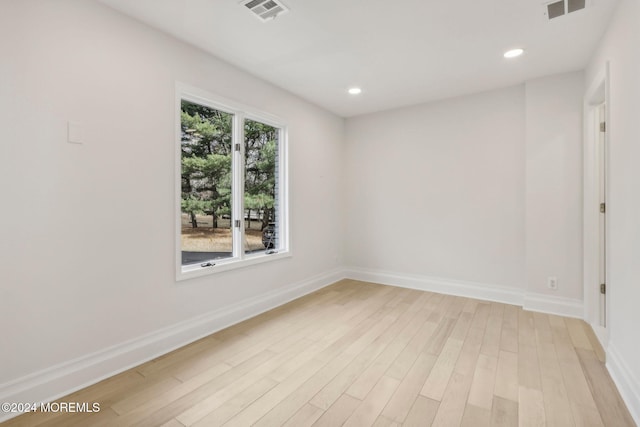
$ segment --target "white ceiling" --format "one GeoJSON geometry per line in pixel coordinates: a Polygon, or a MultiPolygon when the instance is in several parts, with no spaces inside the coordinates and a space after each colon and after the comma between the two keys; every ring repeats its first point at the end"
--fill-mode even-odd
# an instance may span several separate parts
{"type": "Polygon", "coordinates": [[[394,0],[281,0],[291,11],[264,24],[237,0],[99,0],[105,4],[189,43],[197,46],[224,60],[337,114],[346,117],[522,83],[528,79],[583,69],[607,25],[617,0],[587,0],[587,8],[549,21],[546,17],[544,3],[538,0],[394,0]],[[502,58],[504,50],[521,46],[527,51],[521,58],[509,60],[502,58]],[[363,91],[359,96],[348,95],[346,91],[350,86],[360,86],[363,91]]]}

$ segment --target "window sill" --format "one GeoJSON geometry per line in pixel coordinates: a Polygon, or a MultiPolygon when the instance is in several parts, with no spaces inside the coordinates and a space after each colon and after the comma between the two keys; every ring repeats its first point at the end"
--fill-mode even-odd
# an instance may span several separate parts
{"type": "Polygon", "coordinates": [[[262,253],[257,255],[250,255],[240,260],[236,259],[222,260],[218,260],[214,265],[206,267],[202,267],[198,264],[190,266],[179,266],[176,275],[176,281],[183,281],[195,278],[207,276],[226,271],[235,270],[259,264],[275,261],[281,259],[292,257],[291,251],[283,251],[277,253],[269,254],[262,253]]]}

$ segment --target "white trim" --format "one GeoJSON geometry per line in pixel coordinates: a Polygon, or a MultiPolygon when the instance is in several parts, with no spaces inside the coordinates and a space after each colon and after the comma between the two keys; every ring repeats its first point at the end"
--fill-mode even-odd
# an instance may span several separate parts
{"type": "Polygon", "coordinates": [[[507,304],[522,305],[522,292],[518,289],[482,283],[418,275],[411,275],[387,271],[350,267],[345,272],[346,278],[400,287],[420,290],[440,293],[450,295],[461,296],[483,300],[507,303],[507,304]]]}
{"type": "MultiPolygon", "coordinates": [[[[267,311],[341,280],[344,276],[340,268],[327,273],[318,275],[271,292],[242,301],[229,307],[222,308],[96,352],[22,377],[5,383],[0,384],[0,402],[49,402],[93,384],[181,347],[237,323],[267,311]]],[[[0,413],[0,422],[20,414],[12,413],[0,413]]]]}
{"type": "Polygon", "coordinates": [[[213,260],[214,266],[203,268],[196,264],[192,270],[187,266],[182,267],[182,272],[177,280],[178,284],[182,284],[185,280],[208,275],[225,271],[233,270],[267,262],[271,262],[280,259],[293,257],[291,251],[282,251],[272,254],[267,254],[263,252],[256,254],[250,254],[240,259],[236,258],[229,258],[217,260],[213,260]]]}
{"type": "Polygon", "coordinates": [[[609,345],[607,352],[607,360],[606,365],[607,369],[630,413],[636,424],[640,426],[640,382],[633,374],[621,357],[614,345],[609,345]]]}
{"type": "Polygon", "coordinates": [[[354,267],[345,269],[345,276],[350,279],[359,280],[394,286],[478,299],[482,300],[500,302],[520,306],[529,311],[536,311],[570,317],[582,318],[583,305],[581,300],[529,293],[522,289],[491,284],[419,275],[412,275],[400,273],[354,267]]]}
{"type": "MultiPolygon", "coordinates": [[[[599,196],[597,140],[594,138],[597,134],[598,121],[596,106],[604,102],[607,107],[605,111],[607,131],[605,135],[607,139],[605,147],[608,147],[611,131],[611,123],[609,119],[610,101],[609,103],[610,83],[609,61],[608,60],[590,84],[583,99],[583,133],[584,137],[583,148],[583,274],[584,278],[583,289],[584,306],[583,317],[589,324],[599,326],[600,328],[598,338],[606,343],[607,339],[607,328],[600,327],[600,295],[597,288],[599,284],[599,236],[598,232],[599,222],[599,213],[595,210],[600,201],[599,196]]],[[[605,250],[606,256],[606,265],[611,258],[610,246],[609,220],[605,225],[605,233],[607,237],[605,250]]],[[[605,301],[606,321],[608,325],[609,297],[605,301]]],[[[611,211],[611,206],[608,200],[607,211],[611,211]]],[[[609,194],[609,189],[605,187],[605,193],[609,194]]],[[[608,187],[609,180],[605,178],[605,182],[608,187]]],[[[608,163],[605,170],[609,171],[608,163]]],[[[609,283],[607,277],[604,283],[609,283]]]]}
{"type": "Polygon", "coordinates": [[[584,311],[583,301],[576,299],[541,294],[525,293],[522,307],[526,310],[558,315],[582,319],[584,311]]]}
{"type": "Polygon", "coordinates": [[[603,349],[607,352],[608,346],[608,330],[604,327],[600,325],[597,323],[590,323],[590,325],[599,342],[603,349]]]}

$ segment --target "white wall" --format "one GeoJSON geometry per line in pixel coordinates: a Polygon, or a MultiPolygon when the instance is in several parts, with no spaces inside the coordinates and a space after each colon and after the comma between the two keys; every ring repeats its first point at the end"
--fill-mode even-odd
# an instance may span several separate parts
{"type": "Polygon", "coordinates": [[[530,309],[582,316],[582,112],[583,74],[575,72],[534,80],[521,86],[347,119],[347,263],[359,278],[510,302],[530,309]],[[547,287],[548,276],[558,277],[558,289],[552,292],[547,287]]]}
{"type": "Polygon", "coordinates": [[[637,186],[640,181],[640,80],[640,2],[636,0],[621,0],[607,32],[587,69],[585,82],[588,88],[609,60],[610,69],[609,118],[608,128],[609,146],[609,163],[607,217],[608,224],[607,289],[609,306],[608,319],[609,340],[607,364],[623,395],[637,423],[640,423],[640,341],[638,331],[640,316],[638,305],[640,298],[640,263],[638,257],[640,253],[640,193],[637,186]]]}
{"type": "Polygon", "coordinates": [[[406,274],[476,282],[518,289],[524,288],[524,253],[525,245],[524,212],[525,95],[523,85],[481,94],[347,119],[347,229],[346,249],[348,265],[360,268],[382,270],[406,274]]]}
{"type": "Polygon", "coordinates": [[[343,120],[189,46],[142,25],[92,1],[75,0],[1,1],[0,32],[0,177],[2,200],[0,219],[0,322],[4,326],[0,355],[0,395],[9,382],[45,369],[211,312],[284,289],[335,270],[342,256],[341,186],[343,170],[343,120]],[[176,284],[174,268],[174,90],[178,80],[281,117],[289,124],[292,258],[176,284]],[[85,145],[66,143],[68,120],[80,122],[84,127],[85,145]]]}
{"type": "Polygon", "coordinates": [[[582,166],[583,162],[582,147],[582,99],[584,88],[582,71],[554,76],[526,82],[526,276],[527,290],[532,293],[582,299],[582,207],[582,166]],[[557,278],[558,288],[555,292],[547,287],[547,278],[551,276],[557,278]]]}

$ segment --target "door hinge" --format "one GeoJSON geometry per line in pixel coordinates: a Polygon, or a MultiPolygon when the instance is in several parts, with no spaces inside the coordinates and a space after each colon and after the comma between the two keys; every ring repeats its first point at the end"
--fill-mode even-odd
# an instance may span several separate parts
{"type": "Polygon", "coordinates": [[[606,284],[604,283],[603,282],[600,286],[600,293],[602,294],[606,294],[606,284]]]}
{"type": "Polygon", "coordinates": [[[604,203],[600,203],[600,213],[606,213],[606,204],[603,202],[604,203]]]}
{"type": "Polygon", "coordinates": [[[236,143],[234,147],[234,149],[236,152],[240,152],[240,148],[241,148],[239,143],[236,143]]]}
{"type": "Polygon", "coordinates": [[[234,221],[234,225],[236,228],[240,228],[241,224],[241,221],[240,220],[236,220],[234,221]]]}
{"type": "Polygon", "coordinates": [[[601,122],[600,125],[600,132],[606,132],[606,122],[601,122]]]}

